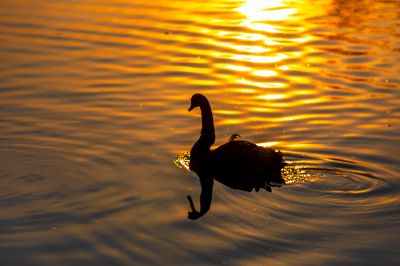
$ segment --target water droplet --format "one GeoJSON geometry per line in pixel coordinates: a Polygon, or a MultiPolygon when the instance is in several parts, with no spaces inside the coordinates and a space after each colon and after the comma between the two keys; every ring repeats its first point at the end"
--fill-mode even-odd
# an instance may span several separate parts
{"type": "Polygon", "coordinates": [[[51,229],[53,232],[61,230],[60,229],[60,227],[56,226],[53,226],[51,229]]]}

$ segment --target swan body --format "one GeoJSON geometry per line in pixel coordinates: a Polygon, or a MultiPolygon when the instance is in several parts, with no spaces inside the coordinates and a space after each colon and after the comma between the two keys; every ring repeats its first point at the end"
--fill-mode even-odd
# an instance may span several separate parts
{"type": "Polygon", "coordinates": [[[281,176],[282,154],[270,148],[264,148],[248,141],[240,140],[234,140],[226,143],[211,151],[208,157],[208,164],[209,174],[221,183],[231,188],[247,191],[257,190],[264,188],[270,191],[269,184],[283,184],[285,183],[281,176]]]}
{"type": "Polygon", "coordinates": [[[190,196],[188,197],[192,210],[189,214],[189,219],[196,219],[204,214],[209,210],[211,203],[213,181],[214,179],[231,188],[247,191],[258,190],[263,188],[271,192],[271,186],[279,186],[285,182],[281,175],[281,170],[285,164],[281,153],[269,148],[262,147],[248,141],[241,140],[239,134],[233,134],[228,142],[214,149],[211,148],[215,141],[215,133],[212,113],[210,104],[205,96],[201,94],[193,94],[191,101],[191,105],[189,111],[196,107],[200,107],[202,116],[202,127],[200,137],[191,149],[189,168],[199,176],[202,188],[200,199],[201,211],[197,212],[194,207],[193,202],[190,196]]]}

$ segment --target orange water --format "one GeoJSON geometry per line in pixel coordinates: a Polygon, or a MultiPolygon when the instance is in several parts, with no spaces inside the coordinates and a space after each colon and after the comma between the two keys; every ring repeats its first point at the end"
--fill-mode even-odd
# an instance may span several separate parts
{"type": "Polygon", "coordinates": [[[300,1],[263,0],[233,1],[147,1],[139,0],[25,1],[15,0],[2,3],[0,13],[0,265],[310,265],[398,265],[400,240],[400,151],[400,6],[397,0],[300,1]],[[233,132],[246,139],[282,150],[289,165],[284,174],[290,184],[272,192],[248,193],[229,189],[220,184],[215,184],[212,210],[197,222],[187,220],[187,193],[197,200],[200,190],[196,175],[181,170],[172,163],[177,154],[188,150],[198,137],[201,125],[199,111],[186,112],[192,93],[204,93],[210,100],[213,110],[218,144],[225,142],[233,132]]]}

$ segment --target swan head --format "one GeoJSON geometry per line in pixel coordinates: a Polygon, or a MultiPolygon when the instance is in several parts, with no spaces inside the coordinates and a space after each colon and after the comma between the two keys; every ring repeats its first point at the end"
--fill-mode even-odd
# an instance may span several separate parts
{"type": "Polygon", "coordinates": [[[241,136],[238,134],[236,133],[232,135],[231,136],[229,139],[229,141],[233,141],[240,140],[241,136]]]}
{"type": "Polygon", "coordinates": [[[204,95],[200,94],[194,94],[191,99],[191,104],[188,110],[189,112],[193,109],[207,103],[208,102],[207,98],[204,95]]]}

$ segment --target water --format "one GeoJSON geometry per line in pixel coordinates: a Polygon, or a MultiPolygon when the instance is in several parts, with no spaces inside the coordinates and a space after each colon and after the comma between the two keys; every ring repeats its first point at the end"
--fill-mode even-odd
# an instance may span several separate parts
{"type": "Polygon", "coordinates": [[[307,1],[180,1],[104,0],[66,1],[37,0],[31,3],[24,1],[6,1],[0,9],[0,208],[0,265],[364,265],[398,265],[400,240],[400,155],[400,77],[400,6],[398,1],[307,1]],[[240,133],[244,139],[267,144],[281,150],[290,164],[283,174],[291,183],[271,193],[264,191],[253,193],[234,191],[220,184],[215,184],[212,210],[198,221],[187,221],[188,202],[185,195],[191,194],[197,202],[200,190],[196,176],[175,166],[173,161],[177,154],[187,151],[198,138],[200,128],[199,111],[186,112],[192,93],[205,93],[213,107],[218,145],[224,143],[232,133],[240,133]]]}

